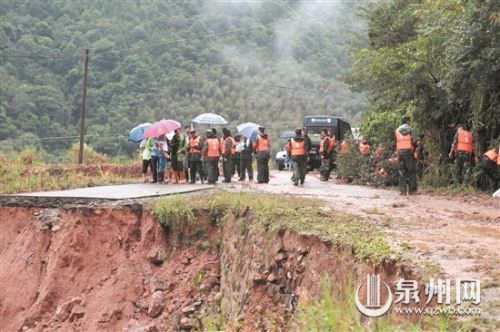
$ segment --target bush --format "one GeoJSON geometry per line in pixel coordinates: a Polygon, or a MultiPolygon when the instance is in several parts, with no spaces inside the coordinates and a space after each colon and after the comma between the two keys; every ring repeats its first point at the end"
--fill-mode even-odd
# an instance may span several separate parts
{"type": "Polygon", "coordinates": [[[358,145],[354,140],[350,139],[348,142],[350,147],[350,152],[346,154],[338,153],[336,161],[337,167],[337,176],[342,179],[346,179],[350,182],[358,184],[367,184],[380,185],[378,177],[374,171],[375,160],[372,152],[368,155],[361,155],[359,151],[358,145]]]}
{"type": "MultiPolygon", "coordinates": [[[[92,146],[85,144],[84,143],[83,163],[88,164],[104,164],[109,162],[107,155],[96,152],[92,146]]],[[[79,143],[74,143],[71,147],[71,158],[74,163],[78,162],[79,147],[79,143]]]]}

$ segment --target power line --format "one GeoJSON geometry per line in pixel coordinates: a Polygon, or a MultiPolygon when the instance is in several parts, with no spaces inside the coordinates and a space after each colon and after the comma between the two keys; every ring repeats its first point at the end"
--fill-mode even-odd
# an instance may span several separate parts
{"type": "Polygon", "coordinates": [[[134,47],[125,48],[119,49],[111,49],[96,53],[95,59],[102,55],[111,52],[119,52],[139,50],[149,48],[169,45],[181,42],[203,39],[204,38],[246,31],[258,29],[263,28],[268,29],[273,26],[292,22],[299,21],[311,18],[312,17],[297,17],[297,18],[279,21],[266,25],[261,24],[250,27],[218,32],[211,32],[206,34],[193,37],[179,39],[171,41],[134,47]]]}
{"type": "Polygon", "coordinates": [[[277,85],[259,82],[244,80],[245,79],[229,78],[220,78],[220,80],[225,80],[238,81],[246,84],[250,84],[261,85],[267,87],[281,89],[296,91],[311,92],[318,94],[318,91],[311,89],[302,88],[285,86],[283,85],[277,85]]]}
{"type": "MultiPolygon", "coordinates": [[[[13,142],[34,141],[63,141],[68,140],[79,139],[80,135],[75,135],[77,136],[70,136],[48,137],[37,138],[15,139],[8,139],[0,141],[1,142],[13,142]]],[[[87,135],[84,137],[88,138],[92,138],[96,137],[103,138],[110,138],[117,137],[117,138],[121,136],[124,137],[129,137],[122,134],[118,134],[114,135],[107,136],[97,135],[87,135]]]]}
{"type": "Polygon", "coordinates": [[[54,59],[67,58],[67,56],[61,56],[63,55],[58,56],[40,55],[12,55],[6,54],[8,55],[0,54],[0,57],[5,58],[34,58],[34,59],[38,58],[42,58],[46,59],[47,58],[54,59]]]}

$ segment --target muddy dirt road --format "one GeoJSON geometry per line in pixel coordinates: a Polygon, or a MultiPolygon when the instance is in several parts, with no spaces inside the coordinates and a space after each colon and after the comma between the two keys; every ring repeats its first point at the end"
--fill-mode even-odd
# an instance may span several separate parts
{"type": "Polygon", "coordinates": [[[438,275],[455,279],[459,277],[480,279],[482,290],[482,311],[490,317],[500,317],[500,200],[488,196],[456,195],[452,196],[423,194],[415,196],[400,196],[397,191],[372,188],[361,186],[338,184],[331,180],[327,183],[319,181],[318,174],[308,174],[305,185],[296,187],[292,185],[290,180],[291,172],[273,171],[270,184],[233,184],[233,188],[246,188],[250,190],[278,194],[316,198],[326,201],[334,209],[359,215],[369,222],[376,223],[388,236],[393,248],[415,262],[415,268],[422,271],[424,275],[431,276],[438,275]]]}

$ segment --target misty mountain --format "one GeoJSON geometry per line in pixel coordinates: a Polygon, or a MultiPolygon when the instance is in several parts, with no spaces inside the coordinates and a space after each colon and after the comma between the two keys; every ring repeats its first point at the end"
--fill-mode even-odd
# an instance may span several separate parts
{"type": "Polygon", "coordinates": [[[339,115],[358,123],[364,104],[364,97],[351,91],[341,78],[349,68],[347,59],[351,48],[363,43],[366,27],[355,15],[359,4],[348,2],[305,2],[296,1],[243,3],[238,1],[218,2],[113,1],[71,2],[36,1],[20,2],[11,1],[0,3],[0,75],[1,79],[0,132],[3,150],[18,149],[40,143],[45,150],[56,153],[76,141],[81,103],[83,72],[84,49],[90,48],[88,106],[86,125],[87,141],[98,150],[113,155],[129,153],[136,147],[123,138],[131,127],[141,122],[172,118],[187,124],[195,116],[204,112],[214,112],[228,118],[231,128],[244,121],[252,121],[267,126],[273,135],[301,124],[304,115],[318,114],[339,115]]]}

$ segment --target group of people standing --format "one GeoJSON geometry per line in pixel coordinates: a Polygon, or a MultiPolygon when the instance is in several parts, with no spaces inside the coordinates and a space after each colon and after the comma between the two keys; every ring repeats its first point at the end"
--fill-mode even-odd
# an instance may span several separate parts
{"type": "Polygon", "coordinates": [[[462,186],[468,183],[471,172],[471,166],[473,162],[480,162],[482,170],[489,180],[490,190],[493,192],[498,189],[500,182],[500,167],[499,148],[498,146],[487,151],[479,158],[475,155],[474,146],[474,137],[472,132],[464,124],[459,124],[457,127],[453,142],[448,156],[450,159],[454,158],[454,181],[455,185],[462,186]]]}
{"type": "MultiPolygon", "coordinates": [[[[500,167],[499,148],[498,146],[484,153],[480,160],[475,155],[473,134],[464,124],[458,124],[456,131],[450,150],[448,157],[454,159],[454,170],[453,174],[454,184],[458,186],[463,186],[468,184],[471,171],[471,165],[473,161],[480,161],[482,170],[489,180],[491,192],[497,190],[500,182],[500,167]]],[[[395,131],[396,141],[396,148],[398,156],[399,180],[400,191],[402,195],[417,193],[417,163],[418,159],[416,153],[419,149],[419,139],[413,134],[413,130],[410,126],[410,118],[407,116],[403,116],[401,126],[395,131]]]]}
{"type": "MultiPolygon", "coordinates": [[[[289,140],[286,149],[287,153],[293,164],[293,174],[291,179],[294,186],[296,186],[304,184],[307,171],[307,163],[310,156],[310,150],[312,145],[312,141],[308,134],[308,129],[304,127],[303,129],[297,128],[295,131],[295,136],[289,140]]],[[[334,135],[332,130],[330,131],[326,128],[322,128],[321,133],[321,137],[319,149],[321,157],[320,180],[323,181],[328,181],[330,174],[333,169],[334,159],[334,149],[336,144],[334,135]]]]}
{"type": "Polygon", "coordinates": [[[159,137],[149,139],[140,147],[144,148],[143,155],[143,164],[142,171],[144,182],[149,182],[146,176],[149,167],[153,176],[152,183],[163,183],[167,182],[178,183],[182,181],[194,184],[198,181],[202,183],[215,184],[221,175],[223,178],[222,182],[229,183],[237,173],[239,181],[245,181],[247,175],[250,182],[254,180],[253,161],[254,155],[257,162],[257,183],[269,183],[270,138],[266,133],[264,127],[259,127],[257,138],[253,141],[243,135],[232,135],[229,129],[223,128],[222,137],[218,137],[217,132],[215,128],[206,131],[205,136],[199,135],[197,131],[186,125],[182,134],[179,129],[174,131],[173,137],[169,140],[163,135],[159,137]]]}
{"type": "MultiPolygon", "coordinates": [[[[366,137],[359,142],[356,155],[365,167],[364,171],[373,172],[382,178],[385,185],[399,184],[400,195],[418,195],[417,186],[418,179],[422,178],[425,167],[424,134],[416,135],[410,124],[410,116],[402,116],[401,125],[395,130],[394,135],[396,145],[394,150],[392,142],[386,145],[380,144],[373,151],[370,143],[366,137]]],[[[453,181],[456,186],[463,186],[468,184],[472,169],[471,165],[475,161],[480,163],[483,172],[488,178],[491,192],[497,190],[500,183],[500,168],[499,147],[489,150],[479,158],[475,157],[473,134],[466,126],[458,124],[448,157],[453,160],[454,165],[453,174],[453,181]]],[[[347,137],[340,143],[339,156],[350,154],[354,143],[351,138],[347,137]]],[[[325,145],[322,149],[328,149],[325,145]]]]}

